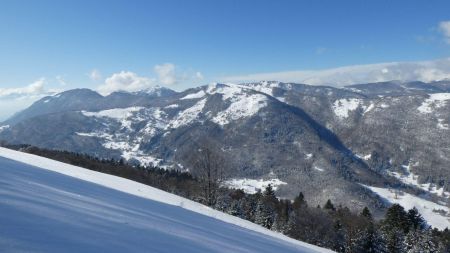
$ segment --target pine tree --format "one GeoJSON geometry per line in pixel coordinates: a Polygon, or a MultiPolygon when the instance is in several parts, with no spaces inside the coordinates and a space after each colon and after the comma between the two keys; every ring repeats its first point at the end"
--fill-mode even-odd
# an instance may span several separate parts
{"type": "Polygon", "coordinates": [[[233,200],[231,203],[231,204],[228,211],[229,214],[235,216],[242,218],[245,218],[244,212],[242,206],[242,201],[240,200],[233,200]]]}
{"type": "Polygon", "coordinates": [[[408,221],[412,229],[423,229],[424,225],[425,227],[425,222],[423,218],[416,208],[414,207],[408,211],[407,215],[408,221]]]}
{"type": "Polygon", "coordinates": [[[332,211],[335,211],[336,210],[330,199],[328,199],[324,207],[324,209],[332,211]]]}
{"type": "Polygon", "coordinates": [[[375,226],[370,226],[363,231],[359,239],[358,248],[357,252],[366,253],[387,253],[386,243],[384,239],[377,229],[376,231],[375,226]]]}
{"type": "Polygon", "coordinates": [[[402,206],[398,204],[393,204],[387,211],[382,225],[385,229],[386,230],[399,230],[401,231],[405,234],[409,232],[410,225],[408,217],[406,212],[402,206]]]}
{"type": "Polygon", "coordinates": [[[273,221],[273,217],[268,208],[264,203],[263,199],[260,199],[258,202],[256,209],[255,218],[255,223],[269,229],[272,227],[273,221]]]}
{"type": "Polygon", "coordinates": [[[360,233],[357,240],[356,252],[367,253],[386,253],[387,251],[385,242],[382,236],[376,228],[374,222],[372,215],[369,209],[366,206],[359,215],[365,219],[366,225],[363,225],[363,229],[360,233]]]}
{"type": "Polygon", "coordinates": [[[266,188],[262,196],[259,200],[256,208],[255,219],[255,223],[263,226],[269,229],[271,229],[275,219],[275,209],[278,203],[278,199],[276,198],[275,193],[271,185],[269,184],[266,188]]]}
{"type": "Polygon", "coordinates": [[[294,199],[293,205],[293,209],[297,210],[303,207],[307,207],[307,203],[302,192],[300,192],[298,196],[294,199]]]}
{"type": "Polygon", "coordinates": [[[405,248],[404,241],[405,236],[403,231],[399,228],[395,228],[391,230],[386,232],[385,234],[386,248],[389,253],[403,253],[405,248]]]}
{"type": "Polygon", "coordinates": [[[370,211],[367,207],[364,207],[360,215],[365,218],[369,220],[372,220],[372,218],[373,220],[372,215],[370,211]]]}
{"type": "Polygon", "coordinates": [[[289,217],[292,208],[289,200],[281,200],[279,204],[278,210],[275,219],[274,223],[272,227],[273,230],[284,233],[287,229],[289,217]]]}
{"type": "Polygon", "coordinates": [[[439,252],[437,245],[434,243],[432,235],[431,230],[427,229],[429,230],[417,230],[411,231],[408,235],[405,240],[405,252],[408,253],[435,253],[439,252]]]}
{"type": "Polygon", "coordinates": [[[405,236],[409,231],[410,226],[407,214],[403,207],[397,204],[393,204],[387,211],[384,219],[381,224],[381,228],[383,236],[386,242],[386,247],[389,253],[400,253],[404,251],[405,246],[404,244],[405,240],[405,236]]]}

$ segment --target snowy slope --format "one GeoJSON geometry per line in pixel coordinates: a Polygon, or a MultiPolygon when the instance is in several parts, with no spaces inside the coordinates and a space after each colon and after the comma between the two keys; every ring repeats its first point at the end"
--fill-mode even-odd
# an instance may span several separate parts
{"type": "Polygon", "coordinates": [[[2,252],[226,252],[332,252],[327,250],[291,239],[235,217],[211,209],[205,206],[142,184],[121,178],[96,172],[44,158],[7,149],[0,148],[0,223],[0,248],[2,252]]]}
{"type": "Polygon", "coordinates": [[[445,205],[441,205],[413,195],[400,191],[395,192],[389,189],[385,188],[374,187],[368,186],[364,186],[366,187],[383,198],[390,203],[396,203],[401,205],[407,210],[416,207],[428,224],[434,227],[442,230],[446,228],[450,228],[450,217],[441,214],[435,211],[444,212],[448,214],[450,210],[445,205]]]}

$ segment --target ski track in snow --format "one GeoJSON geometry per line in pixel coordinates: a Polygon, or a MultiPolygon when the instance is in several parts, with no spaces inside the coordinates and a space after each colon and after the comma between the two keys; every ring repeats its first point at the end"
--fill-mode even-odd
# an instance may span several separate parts
{"type": "Polygon", "coordinates": [[[272,231],[267,230],[253,223],[225,214],[184,198],[132,181],[66,164],[45,158],[0,147],[0,214],[0,225],[0,248],[4,252],[190,252],[332,252],[332,251],[298,241],[272,231]]]}

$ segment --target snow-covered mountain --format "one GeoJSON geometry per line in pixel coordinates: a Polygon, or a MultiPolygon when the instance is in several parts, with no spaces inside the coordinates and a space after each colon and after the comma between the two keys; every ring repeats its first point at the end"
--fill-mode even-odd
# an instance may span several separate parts
{"type": "Polygon", "coordinates": [[[0,200],[0,248],[2,252],[259,252],[302,252],[307,253],[332,251],[298,241],[265,229],[250,222],[225,214],[189,200],[125,179],[84,169],[37,156],[0,148],[0,191],[2,196],[0,200]]]}
{"type": "Polygon", "coordinates": [[[405,191],[436,202],[447,203],[450,190],[450,112],[450,82],[412,83],[392,82],[353,85],[341,88],[269,81],[243,84],[212,84],[179,92],[168,92],[147,97],[148,92],[127,93],[119,92],[104,97],[92,91],[83,90],[83,94],[78,90],[70,91],[48,98],[44,98],[0,126],[0,139],[12,143],[24,143],[41,147],[74,151],[102,157],[124,158],[131,162],[156,165],[178,169],[191,169],[186,157],[207,137],[217,143],[231,165],[228,174],[233,187],[238,187],[237,182],[247,183],[256,180],[284,182],[279,185],[277,193],[284,197],[293,197],[301,190],[312,204],[323,204],[328,198],[358,210],[367,205],[376,212],[386,206],[385,201],[361,184],[377,187],[403,187],[405,191]]]}

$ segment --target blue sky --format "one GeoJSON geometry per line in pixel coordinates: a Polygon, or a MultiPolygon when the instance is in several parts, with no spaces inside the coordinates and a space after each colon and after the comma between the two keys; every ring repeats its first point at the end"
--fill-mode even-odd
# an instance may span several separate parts
{"type": "MultiPolygon", "coordinates": [[[[339,67],[391,62],[419,62],[448,58],[450,54],[450,22],[446,27],[445,22],[450,20],[450,1],[442,1],[255,1],[204,1],[200,0],[184,1],[165,0],[161,1],[44,1],[2,0],[0,4],[0,100],[5,101],[37,90],[37,94],[78,87],[85,87],[100,90],[106,93],[124,85],[133,89],[159,84],[178,90],[214,81],[245,81],[249,75],[253,75],[251,79],[258,79],[259,74],[331,69],[339,67]],[[135,82],[131,86],[125,82],[135,82]]],[[[296,81],[297,75],[291,75],[289,81],[296,81]]],[[[276,78],[281,75],[262,75],[276,78]]]]}

